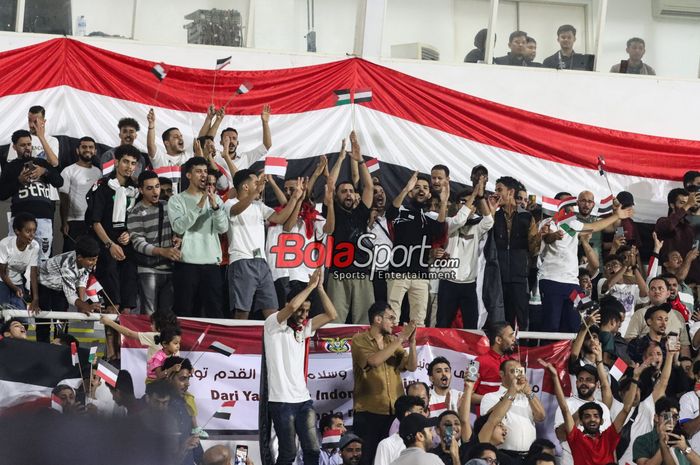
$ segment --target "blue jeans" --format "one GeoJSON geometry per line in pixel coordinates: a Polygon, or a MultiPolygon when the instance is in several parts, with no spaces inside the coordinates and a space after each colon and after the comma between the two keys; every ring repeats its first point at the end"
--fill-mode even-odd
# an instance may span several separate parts
{"type": "MultiPolygon", "coordinates": [[[[27,304],[12,291],[4,282],[0,281],[0,305],[4,305],[9,306],[15,309],[25,310],[27,308],[27,304]]],[[[26,289],[23,291],[26,293],[26,289]]]]}
{"type": "Polygon", "coordinates": [[[542,302],[542,326],[541,331],[546,332],[566,332],[573,333],[578,332],[581,325],[581,319],[577,310],[573,306],[570,295],[573,290],[582,291],[578,284],[564,283],[544,279],[539,281],[539,286],[542,302]]]}
{"type": "Polygon", "coordinates": [[[295,437],[298,436],[302,447],[304,464],[318,464],[320,448],[316,431],[316,414],[312,405],[312,400],[305,401],[307,402],[295,403],[269,402],[268,406],[279,444],[279,453],[277,458],[276,465],[291,465],[296,458],[297,452],[295,437]]]}

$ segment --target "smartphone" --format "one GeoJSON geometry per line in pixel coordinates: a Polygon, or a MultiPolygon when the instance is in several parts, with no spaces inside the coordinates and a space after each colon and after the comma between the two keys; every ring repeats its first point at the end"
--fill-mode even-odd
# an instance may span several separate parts
{"type": "Polygon", "coordinates": [[[34,165],[33,161],[27,161],[24,165],[24,169],[31,171],[32,170],[35,168],[35,163],[34,165]]]}
{"type": "Polygon", "coordinates": [[[617,227],[615,232],[615,236],[619,236],[624,237],[625,234],[624,229],[621,225],[620,227],[617,227]]]}
{"type": "Polygon", "coordinates": [[[449,445],[452,441],[453,435],[453,426],[450,424],[445,426],[445,444],[449,445]]]}
{"type": "Polygon", "coordinates": [[[467,381],[474,382],[478,379],[480,364],[477,360],[472,360],[468,365],[466,377],[467,381]]]}
{"type": "Polygon", "coordinates": [[[528,203],[531,204],[531,205],[536,203],[536,196],[537,195],[532,194],[528,195],[528,203]]]}
{"type": "Polygon", "coordinates": [[[699,249],[700,247],[700,240],[696,239],[693,243],[692,249],[699,249]]]}
{"type": "Polygon", "coordinates": [[[679,341],[678,333],[674,332],[670,332],[668,335],[668,345],[675,348],[678,345],[679,341]]]}
{"type": "Polygon", "coordinates": [[[517,378],[524,375],[524,368],[520,367],[519,368],[515,368],[511,369],[513,370],[512,372],[516,378],[517,378]]]}
{"type": "Polygon", "coordinates": [[[234,465],[246,465],[247,460],[248,456],[248,446],[244,445],[237,445],[236,448],[234,465]]]}

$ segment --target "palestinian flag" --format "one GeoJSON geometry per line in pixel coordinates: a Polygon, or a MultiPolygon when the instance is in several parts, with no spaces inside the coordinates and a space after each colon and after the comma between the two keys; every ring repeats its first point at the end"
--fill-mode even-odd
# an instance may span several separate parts
{"type": "Polygon", "coordinates": [[[572,290],[569,296],[570,300],[572,301],[575,308],[578,307],[582,300],[585,296],[585,293],[582,292],[575,289],[573,290],[572,290]]]}
{"type": "Polygon", "coordinates": [[[576,217],[575,213],[571,212],[567,213],[563,210],[560,210],[554,217],[554,221],[557,226],[563,230],[569,235],[573,237],[584,228],[584,224],[579,221],[576,217]]]}
{"type": "Polygon", "coordinates": [[[609,374],[618,381],[619,381],[624,374],[628,367],[628,366],[622,358],[618,357],[616,361],[609,371],[609,374]]]}
{"type": "Polygon", "coordinates": [[[70,346],[71,354],[71,359],[72,363],[75,367],[79,365],[79,359],[78,354],[77,347],[75,342],[71,342],[70,346]]]}
{"type": "Polygon", "coordinates": [[[116,383],[118,375],[119,370],[107,362],[103,360],[99,360],[97,369],[96,374],[112,387],[116,387],[116,383]]]}
{"type": "Polygon", "coordinates": [[[352,103],[351,100],[351,96],[350,89],[339,89],[341,90],[337,90],[333,91],[337,99],[335,103],[335,106],[343,105],[352,103]]]}
{"type": "Polygon", "coordinates": [[[88,363],[91,365],[95,362],[98,346],[92,346],[90,349],[88,359],[88,363]]]}
{"type": "Polygon", "coordinates": [[[167,165],[154,169],[154,172],[160,176],[166,177],[171,179],[180,178],[181,176],[181,167],[176,165],[167,165]]]}
{"type": "Polygon", "coordinates": [[[597,211],[598,215],[602,216],[611,214],[613,211],[613,200],[614,198],[612,194],[607,197],[601,200],[597,211]]]}
{"type": "Polygon", "coordinates": [[[116,163],[115,159],[112,159],[102,164],[102,175],[104,176],[109,175],[113,170],[114,172],[115,161],[116,163]]]}
{"type": "Polygon", "coordinates": [[[239,88],[236,91],[237,94],[240,95],[247,93],[253,88],[253,84],[248,82],[243,82],[245,83],[240,84],[239,88]]]}
{"type": "Polygon", "coordinates": [[[96,302],[94,303],[99,303],[98,293],[104,289],[94,276],[95,275],[91,274],[90,275],[87,282],[86,289],[86,295],[89,301],[96,302]]]}
{"type": "Polygon", "coordinates": [[[322,446],[331,447],[331,446],[335,447],[339,442],[342,435],[342,431],[337,429],[331,429],[323,432],[322,437],[322,446]]]}
{"type": "MultiPolygon", "coordinates": [[[[23,340],[5,338],[0,340],[0,410],[16,405],[50,398],[52,389],[59,384],[66,384],[78,389],[82,381],[78,367],[73,365],[69,347],[49,344],[44,344],[23,340]]],[[[87,351],[79,348],[79,356],[86,357],[87,351]]]]}
{"type": "Polygon", "coordinates": [[[285,158],[277,157],[266,157],[265,162],[265,168],[264,170],[265,174],[274,175],[284,178],[285,177],[288,163],[285,158]]]}
{"type": "Polygon", "coordinates": [[[160,81],[164,80],[167,74],[167,71],[165,70],[164,63],[159,63],[155,65],[154,65],[151,71],[158,80],[160,81]]]}
{"type": "Polygon", "coordinates": [[[570,206],[575,206],[577,203],[577,199],[574,197],[568,197],[564,198],[559,201],[558,210],[560,210],[570,206]]]}
{"type": "Polygon", "coordinates": [[[370,174],[371,174],[379,170],[380,168],[378,160],[375,158],[370,158],[370,159],[366,161],[366,166],[370,174]]]}
{"type": "Polygon", "coordinates": [[[217,71],[222,69],[229,65],[231,61],[232,56],[230,56],[225,58],[217,59],[216,64],[216,68],[215,68],[217,71]]]}
{"type": "Polygon", "coordinates": [[[209,349],[224,355],[228,357],[228,356],[232,355],[235,351],[234,349],[218,341],[214,341],[209,347],[209,349]]]}
{"type": "Polygon", "coordinates": [[[236,401],[230,400],[232,401],[227,401],[223,402],[219,409],[214,413],[213,418],[216,418],[226,420],[230,420],[233,408],[234,408],[236,401]]]}
{"type": "Polygon", "coordinates": [[[62,401],[59,397],[52,393],[50,401],[50,405],[51,409],[52,409],[59,412],[59,413],[63,413],[63,410],[62,401]]]}
{"type": "Polygon", "coordinates": [[[556,213],[559,209],[559,200],[543,196],[542,197],[542,207],[543,211],[550,214],[550,215],[556,213]]]}
{"type": "Polygon", "coordinates": [[[354,95],[354,103],[363,103],[370,102],[372,99],[372,93],[371,89],[361,89],[359,90],[355,90],[354,95]]]}

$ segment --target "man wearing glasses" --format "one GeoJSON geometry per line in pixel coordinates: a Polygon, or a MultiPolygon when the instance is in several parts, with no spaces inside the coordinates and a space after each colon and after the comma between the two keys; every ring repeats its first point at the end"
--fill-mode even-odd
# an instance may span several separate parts
{"type": "MultiPolygon", "coordinates": [[[[578,220],[586,224],[594,222],[598,220],[597,216],[592,214],[596,204],[594,194],[589,191],[583,191],[579,193],[577,200],[578,213],[576,215],[578,220]]],[[[589,240],[589,242],[596,253],[597,253],[598,257],[602,257],[602,232],[594,232],[589,240]]]]}

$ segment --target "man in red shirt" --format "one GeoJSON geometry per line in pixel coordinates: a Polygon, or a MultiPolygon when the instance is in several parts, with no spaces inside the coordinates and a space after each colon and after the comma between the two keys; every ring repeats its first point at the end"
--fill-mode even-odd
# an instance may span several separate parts
{"type": "Polygon", "coordinates": [[[513,354],[516,343],[514,330],[508,323],[502,321],[500,322],[493,322],[485,327],[484,331],[489,340],[491,348],[487,353],[477,356],[476,360],[479,364],[479,378],[476,382],[474,388],[474,393],[472,396],[472,404],[479,405],[483,396],[488,393],[494,392],[498,390],[501,384],[501,378],[499,372],[502,361],[514,359],[513,354]]]}
{"type": "Polygon", "coordinates": [[[550,373],[558,403],[564,418],[564,424],[575,465],[605,465],[615,462],[614,453],[620,439],[619,434],[631,410],[637,392],[639,376],[642,370],[642,365],[635,370],[633,376],[633,385],[625,394],[623,401],[623,407],[614,420],[611,427],[600,433],[600,428],[602,421],[602,409],[596,402],[588,402],[582,405],[574,415],[580,419],[583,427],[583,432],[576,427],[576,421],[570,411],[562,388],[557,369],[551,364],[539,359],[538,362],[550,373]]]}

